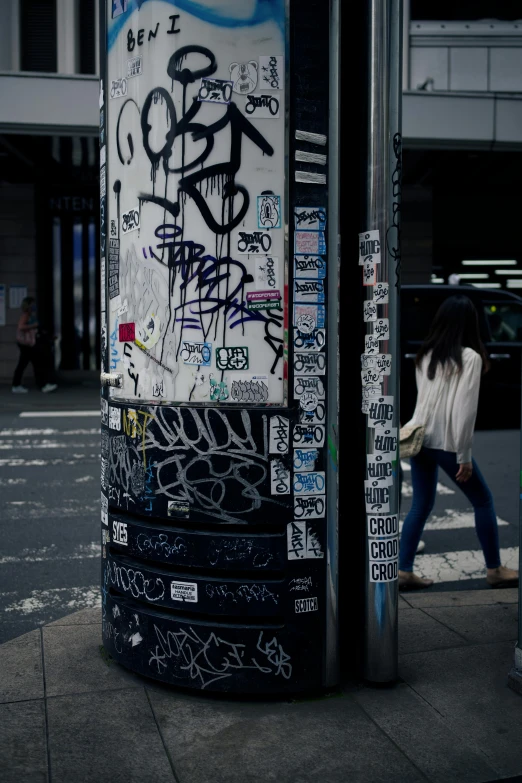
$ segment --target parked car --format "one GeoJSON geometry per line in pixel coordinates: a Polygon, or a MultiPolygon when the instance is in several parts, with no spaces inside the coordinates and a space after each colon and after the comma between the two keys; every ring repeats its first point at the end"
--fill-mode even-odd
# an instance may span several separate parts
{"type": "Polygon", "coordinates": [[[415,406],[416,392],[414,359],[420,346],[427,335],[432,319],[445,298],[458,294],[465,294],[473,301],[478,313],[481,336],[489,355],[491,369],[482,378],[477,421],[477,428],[519,428],[521,419],[522,298],[503,290],[479,288],[466,285],[403,285],[401,291],[401,419],[403,423],[410,419],[415,406]]]}

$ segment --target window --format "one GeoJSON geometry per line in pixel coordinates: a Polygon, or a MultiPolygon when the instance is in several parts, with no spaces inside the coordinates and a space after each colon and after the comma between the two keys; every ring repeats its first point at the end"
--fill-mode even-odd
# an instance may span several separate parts
{"type": "Polygon", "coordinates": [[[96,29],[95,0],[81,0],[77,6],[78,12],[77,25],[78,23],[79,65],[78,72],[81,74],[96,74],[95,51],[95,38],[97,33],[96,29]]]}
{"type": "Polygon", "coordinates": [[[492,342],[522,342],[522,305],[516,302],[510,303],[499,302],[485,305],[485,311],[491,335],[492,342]]]}
{"type": "Polygon", "coordinates": [[[57,35],[56,12],[56,0],[20,0],[20,45],[21,71],[57,72],[57,35]]]}

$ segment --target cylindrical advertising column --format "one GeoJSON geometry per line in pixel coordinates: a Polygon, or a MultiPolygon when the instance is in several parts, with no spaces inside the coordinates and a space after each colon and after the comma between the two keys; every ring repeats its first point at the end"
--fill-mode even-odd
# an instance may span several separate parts
{"type": "Polygon", "coordinates": [[[359,240],[359,263],[362,269],[365,298],[362,316],[366,326],[365,344],[361,360],[363,412],[366,416],[366,478],[364,487],[366,512],[367,554],[365,678],[374,682],[392,682],[397,676],[398,558],[399,534],[399,382],[400,364],[399,341],[400,249],[401,159],[401,41],[402,33],[401,0],[368,0],[367,87],[366,197],[359,240]]]}
{"type": "Polygon", "coordinates": [[[297,691],[331,685],[336,666],[334,591],[326,563],[336,556],[336,524],[328,514],[326,413],[329,376],[327,294],[328,254],[328,13],[311,23],[317,2],[286,3],[281,0],[200,3],[192,0],[101,0],[100,172],[102,279],[102,502],[103,642],[112,656],[130,669],[173,684],[210,691],[251,692],[297,691]]]}

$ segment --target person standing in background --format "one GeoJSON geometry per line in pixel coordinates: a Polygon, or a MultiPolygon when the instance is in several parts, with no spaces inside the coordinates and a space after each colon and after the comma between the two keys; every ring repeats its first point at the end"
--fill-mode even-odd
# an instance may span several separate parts
{"type": "Polygon", "coordinates": [[[25,297],[21,304],[22,313],[18,322],[16,336],[16,341],[20,351],[20,357],[13,376],[12,393],[27,393],[29,389],[22,385],[23,374],[30,362],[33,366],[36,382],[44,394],[57,390],[57,384],[48,382],[49,368],[45,359],[41,354],[37,341],[39,326],[36,314],[36,303],[34,297],[25,297]]]}

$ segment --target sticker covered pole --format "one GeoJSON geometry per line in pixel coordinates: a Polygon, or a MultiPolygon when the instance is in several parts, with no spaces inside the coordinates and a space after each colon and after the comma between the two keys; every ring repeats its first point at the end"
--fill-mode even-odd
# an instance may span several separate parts
{"type": "Polygon", "coordinates": [[[362,271],[364,296],[360,308],[365,331],[361,360],[362,411],[366,418],[366,479],[364,483],[367,546],[366,551],[365,633],[364,677],[370,682],[393,682],[397,677],[397,658],[399,503],[400,497],[398,435],[400,426],[399,387],[400,360],[399,343],[401,142],[401,92],[402,0],[368,0],[366,21],[367,47],[367,93],[365,169],[365,193],[359,237],[359,262],[362,271]]]}

